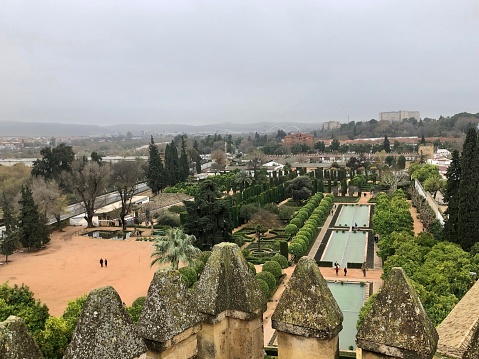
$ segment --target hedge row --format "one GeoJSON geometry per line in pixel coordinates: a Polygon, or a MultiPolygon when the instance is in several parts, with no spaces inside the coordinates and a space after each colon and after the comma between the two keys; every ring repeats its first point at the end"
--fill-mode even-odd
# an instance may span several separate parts
{"type": "Polygon", "coordinates": [[[294,232],[294,226],[299,229],[296,232],[294,237],[289,246],[289,252],[294,256],[295,260],[306,254],[306,252],[315,239],[318,231],[318,227],[322,225],[332,209],[333,203],[333,194],[328,194],[323,198],[322,194],[320,194],[320,203],[318,200],[317,194],[315,194],[299,212],[304,211],[299,217],[295,216],[292,220],[297,219],[303,220],[305,213],[309,213],[309,217],[302,222],[301,227],[296,226],[301,222],[290,223],[285,229],[294,232]]]}

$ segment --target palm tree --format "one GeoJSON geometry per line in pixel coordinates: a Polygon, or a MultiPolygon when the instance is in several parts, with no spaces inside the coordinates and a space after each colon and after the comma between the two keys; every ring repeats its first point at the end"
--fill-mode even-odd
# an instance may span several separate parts
{"type": "Polygon", "coordinates": [[[152,260],[151,265],[152,266],[156,263],[160,264],[169,263],[173,269],[178,269],[178,265],[180,261],[189,263],[196,258],[200,251],[198,248],[194,247],[192,243],[196,239],[194,235],[188,235],[181,228],[169,229],[165,236],[155,241],[153,245],[154,249],[151,255],[152,260]]]}
{"type": "Polygon", "coordinates": [[[238,172],[235,177],[235,182],[239,184],[240,186],[240,190],[242,193],[245,189],[247,183],[249,186],[252,182],[252,179],[250,174],[247,172],[243,170],[239,172],[238,172]]]}

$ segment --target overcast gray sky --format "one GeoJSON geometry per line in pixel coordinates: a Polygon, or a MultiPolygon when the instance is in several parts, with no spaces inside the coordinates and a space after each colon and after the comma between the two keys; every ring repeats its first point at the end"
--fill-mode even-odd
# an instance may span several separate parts
{"type": "Polygon", "coordinates": [[[377,118],[380,111],[419,110],[423,118],[462,112],[479,112],[479,2],[475,0],[199,0],[148,0],[134,1],[112,0],[0,0],[0,120],[103,124],[126,123],[178,123],[199,124],[270,121],[321,122],[330,120],[357,121],[377,118]]]}

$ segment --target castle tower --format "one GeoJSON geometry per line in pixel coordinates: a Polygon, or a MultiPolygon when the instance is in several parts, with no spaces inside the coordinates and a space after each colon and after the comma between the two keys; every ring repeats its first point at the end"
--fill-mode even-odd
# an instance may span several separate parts
{"type": "Polygon", "coordinates": [[[72,339],[62,359],[120,358],[125,359],[131,359],[136,358],[147,351],[147,348],[143,341],[138,334],[136,329],[129,315],[124,308],[121,300],[117,292],[111,287],[103,287],[90,292],[86,301],[72,339]]]}
{"type": "Polygon", "coordinates": [[[221,243],[215,246],[196,287],[195,295],[199,312],[205,316],[201,331],[198,334],[198,359],[260,359],[264,358],[263,347],[263,340],[262,315],[266,308],[265,300],[256,280],[249,268],[237,245],[230,243],[221,243]]]}
{"type": "Polygon", "coordinates": [[[197,333],[201,328],[201,318],[198,312],[194,298],[178,271],[171,269],[164,269],[156,272],[148,290],[148,294],[138,324],[138,332],[144,339],[149,350],[146,355],[146,359],[188,359],[197,356],[197,333]]]}
{"type": "Polygon", "coordinates": [[[276,329],[278,334],[278,359],[296,358],[309,359],[334,359],[339,357],[339,333],[342,329],[343,315],[326,282],[322,276],[314,259],[303,256],[298,263],[272,317],[272,327],[276,329]]]}
{"type": "Polygon", "coordinates": [[[438,339],[438,335],[434,326],[427,315],[420,301],[418,296],[402,268],[392,268],[390,274],[358,331],[356,338],[357,346],[362,349],[362,359],[371,359],[402,358],[409,359],[430,359],[435,355],[438,339]]]}

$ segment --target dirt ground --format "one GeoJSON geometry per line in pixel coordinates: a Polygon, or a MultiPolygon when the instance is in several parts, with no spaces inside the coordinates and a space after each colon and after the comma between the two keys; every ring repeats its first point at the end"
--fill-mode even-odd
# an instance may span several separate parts
{"type": "Polygon", "coordinates": [[[60,316],[66,307],[68,301],[88,293],[93,289],[105,286],[111,286],[115,288],[124,302],[129,306],[138,297],[146,295],[153,275],[158,266],[150,267],[150,255],[152,248],[152,242],[136,242],[134,238],[123,241],[102,239],[74,235],[80,227],[67,227],[64,232],[54,232],[51,236],[51,240],[46,249],[32,253],[24,252],[10,255],[8,264],[0,265],[0,283],[8,281],[10,285],[23,283],[29,286],[36,298],[48,305],[51,315],[60,316]],[[100,268],[99,258],[108,259],[108,267],[100,268]]]}

